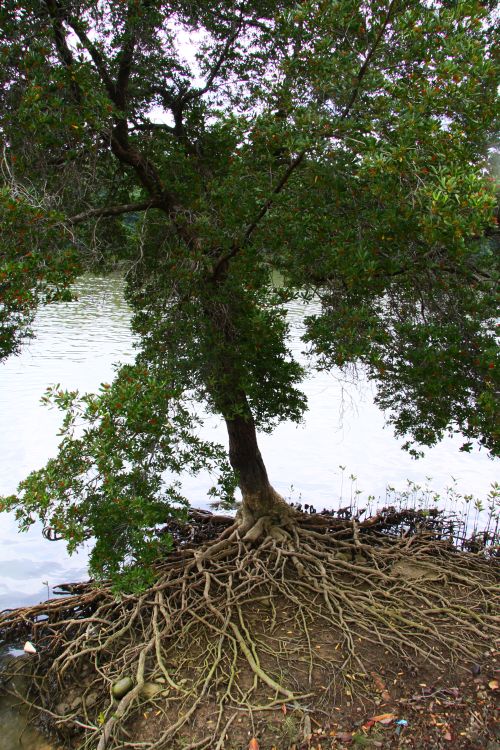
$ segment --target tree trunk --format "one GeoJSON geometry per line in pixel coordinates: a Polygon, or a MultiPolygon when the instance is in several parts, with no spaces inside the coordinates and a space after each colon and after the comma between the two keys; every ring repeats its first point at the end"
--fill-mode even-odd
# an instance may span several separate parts
{"type": "Polygon", "coordinates": [[[225,419],[229,438],[229,457],[231,465],[237,474],[243,500],[240,515],[243,526],[249,528],[260,519],[266,518],[270,525],[286,525],[292,514],[291,510],[282,497],[274,489],[269,481],[266,469],[258,446],[255,425],[245,398],[248,413],[245,417],[241,416],[225,419]]]}
{"type": "Polygon", "coordinates": [[[238,306],[237,290],[233,289],[224,304],[216,301],[222,297],[220,289],[227,277],[228,261],[219,266],[211,281],[215,288],[213,297],[205,307],[205,312],[213,327],[214,340],[221,337],[224,345],[212,359],[210,377],[210,393],[217,410],[225,419],[229,440],[229,457],[230,463],[238,478],[238,482],[242,495],[242,504],[239,516],[242,530],[245,531],[257,525],[261,532],[254,534],[255,539],[273,526],[287,526],[294,512],[281,496],[271,486],[258,444],[255,423],[247,396],[241,385],[241,375],[235,361],[235,345],[241,333],[233,322],[234,311],[238,306]]]}

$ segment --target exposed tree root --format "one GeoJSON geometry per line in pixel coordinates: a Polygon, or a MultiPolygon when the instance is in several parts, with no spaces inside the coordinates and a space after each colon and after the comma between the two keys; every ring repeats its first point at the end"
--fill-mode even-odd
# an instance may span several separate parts
{"type": "Polygon", "coordinates": [[[352,521],[333,531],[324,523],[299,516],[285,528],[271,525],[267,518],[242,531],[237,524],[229,525],[218,539],[195,549],[179,551],[159,567],[156,585],[141,595],[116,598],[109,588],[82,587],[78,594],[0,615],[0,633],[32,638],[38,648],[28,700],[42,708],[69,743],[74,730],[82,732],[78,747],[108,750],[127,747],[154,750],[174,747],[188,726],[192,748],[221,748],[239,711],[258,712],[283,703],[324,708],[348,680],[351,690],[356,688],[356,676],[369,674],[374,665],[365,659],[368,646],[405,660],[442,662],[451,658],[473,660],[500,635],[498,580],[493,561],[477,555],[456,552],[446,544],[420,534],[401,539],[368,533],[352,521]],[[117,701],[112,696],[111,686],[124,675],[133,678],[133,688],[117,701]],[[146,708],[153,709],[139,739],[126,736],[132,721],[139,722],[146,708]],[[78,685],[82,699],[73,708],[64,699],[78,685]],[[207,725],[207,710],[213,723],[207,725]]]}

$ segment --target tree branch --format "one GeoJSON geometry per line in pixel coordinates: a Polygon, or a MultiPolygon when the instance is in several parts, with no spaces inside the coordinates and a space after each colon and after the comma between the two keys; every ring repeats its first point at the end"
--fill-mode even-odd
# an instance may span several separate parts
{"type": "Polygon", "coordinates": [[[139,129],[162,129],[170,132],[185,143],[193,154],[197,152],[186,136],[183,123],[183,110],[188,103],[197,99],[204,95],[210,89],[229,53],[230,49],[241,30],[242,22],[241,18],[233,24],[234,30],[226,41],[222,50],[216,62],[211,70],[204,86],[196,89],[179,90],[175,95],[164,87],[154,87],[151,92],[157,94],[161,97],[164,106],[172,112],[175,124],[174,127],[163,125],[155,127],[154,124],[142,125],[138,126],[139,129]]]}
{"type": "Polygon", "coordinates": [[[352,90],[350,99],[346,105],[340,118],[342,120],[346,118],[350,111],[359,93],[361,83],[368,69],[370,63],[377,49],[385,34],[385,32],[393,14],[396,4],[399,0],[391,0],[383,22],[378,34],[363,63],[357,75],[357,82],[352,90]]]}
{"type": "Polygon", "coordinates": [[[211,71],[204,86],[200,88],[190,90],[179,99],[179,106],[182,107],[189,102],[199,98],[209,91],[212,85],[228,55],[233,44],[239,35],[242,25],[242,19],[240,18],[235,24],[234,32],[228,37],[219,57],[211,71]]]}
{"type": "Polygon", "coordinates": [[[165,209],[172,210],[174,203],[173,196],[169,195],[166,191],[157,169],[150,160],[134,147],[130,144],[128,136],[128,126],[125,118],[120,118],[116,123],[113,129],[111,137],[111,149],[116,158],[122,163],[132,167],[136,173],[141,183],[151,195],[158,206],[162,205],[162,199],[165,209]]]}
{"type": "Polygon", "coordinates": [[[107,217],[147,210],[147,209],[156,207],[157,202],[153,200],[145,201],[91,209],[66,219],[70,224],[75,224],[83,222],[90,218],[97,217],[107,217]]]}
{"type": "Polygon", "coordinates": [[[72,29],[86,49],[91,58],[110,99],[120,111],[121,115],[116,117],[114,126],[111,136],[111,149],[116,158],[122,163],[132,167],[136,173],[141,183],[153,197],[158,206],[162,205],[168,211],[172,210],[174,205],[173,197],[165,193],[163,184],[156,168],[147,157],[130,145],[128,138],[128,128],[126,116],[126,109],[127,89],[131,71],[136,41],[135,34],[130,32],[130,22],[133,15],[130,4],[127,19],[124,44],[118,56],[119,66],[116,84],[112,79],[106,67],[104,59],[98,48],[89,38],[79,21],[69,16],[64,17],[65,23],[72,29]]]}
{"type": "MultiPolygon", "coordinates": [[[[126,107],[126,96],[128,83],[132,67],[133,55],[136,43],[136,35],[131,33],[129,25],[132,17],[131,5],[129,5],[125,30],[125,41],[118,57],[119,65],[116,84],[112,79],[106,67],[104,58],[98,48],[89,38],[80,22],[70,16],[63,16],[60,9],[59,14],[76,35],[89,54],[111,100],[120,110],[124,111],[126,107]]],[[[48,5],[55,5],[56,0],[46,0],[48,5]]]]}
{"type": "Polygon", "coordinates": [[[121,110],[126,111],[128,85],[132,68],[133,57],[137,39],[136,34],[132,32],[130,27],[133,16],[132,8],[132,4],[128,4],[127,17],[125,29],[125,40],[122,48],[119,54],[119,66],[115,88],[116,104],[121,110]]]}
{"type": "MultiPolygon", "coordinates": [[[[153,197],[153,201],[158,205],[162,202],[165,209],[171,211],[174,205],[173,197],[166,194],[158,172],[153,164],[135,148],[130,145],[128,138],[128,126],[126,116],[127,92],[136,42],[136,35],[130,32],[130,25],[133,15],[132,4],[129,5],[124,42],[118,56],[119,62],[116,85],[106,67],[104,58],[98,48],[89,38],[79,20],[65,13],[58,0],[44,0],[52,22],[55,44],[64,66],[69,67],[75,62],[67,43],[63,22],[75,33],[89,54],[110,99],[120,111],[120,115],[116,117],[111,136],[111,150],[119,161],[132,167],[136,173],[141,183],[153,197]]],[[[77,101],[82,101],[82,93],[76,83],[74,91],[77,101]]]]}
{"type": "Polygon", "coordinates": [[[175,135],[175,128],[165,123],[161,123],[145,122],[141,123],[133,122],[133,126],[129,129],[130,133],[136,130],[141,131],[162,131],[170,133],[175,135]]]}
{"type": "MultiPolygon", "coordinates": [[[[388,10],[381,28],[360,69],[356,78],[357,82],[352,92],[349,100],[338,120],[342,121],[347,118],[356,100],[360,90],[361,83],[369,67],[369,64],[373,57],[384,35],[395,5],[398,0],[391,0],[388,10]]],[[[248,226],[243,236],[243,243],[247,241],[262,219],[273,204],[276,197],[283,189],[296,169],[301,164],[307,153],[308,149],[303,149],[291,163],[265,203],[263,205],[252,222],[248,226]]]]}
{"type": "MultiPolygon", "coordinates": [[[[54,36],[54,40],[58,54],[63,65],[70,71],[74,63],[74,59],[71,51],[67,43],[64,28],[62,21],[62,16],[60,8],[56,0],[46,0],[46,5],[51,19],[54,36]]],[[[78,104],[82,104],[82,93],[76,81],[72,79],[70,82],[70,86],[74,99],[78,104]]]]}
{"type": "MultiPolygon", "coordinates": [[[[309,149],[303,149],[293,160],[287,168],[268,198],[263,204],[254,218],[247,227],[240,242],[235,242],[230,252],[218,260],[212,273],[212,279],[215,279],[227,262],[239,252],[246,244],[255,230],[266,215],[274,203],[276,198],[282,191],[295,171],[303,161],[309,149]]],[[[363,63],[356,77],[356,82],[348,102],[339,117],[339,121],[345,120],[351,111],[360,91],[362,81],[368,71],[370,63],[384,35],[398,0],[391,0],[382,25],[373,44],[369,50],[363,63]]]]}
{"type": "Polygon", "coordinates": [[[97,47],[93,43],[89,38],[77,20],[66,16],[64,19],[66,23],[77,36],[81,43],[86,49],[90,56],[111,100],[116,103],[115,98],[116,94],[115,85],[110,76],[107,70],[104,59],[97,47]]]}

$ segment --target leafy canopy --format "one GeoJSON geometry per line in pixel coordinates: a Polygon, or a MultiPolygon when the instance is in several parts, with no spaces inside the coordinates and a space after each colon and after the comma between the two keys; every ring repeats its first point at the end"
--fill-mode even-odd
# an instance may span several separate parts
{"type": "Polygon", "coordinates": [[[126,271],[127,293],[140,343],[137,364],[120,369],[113,384],[96,395],[52,392],[53,401],[66,412],[60,454],[22,483],[18,494],[5,502],[27,526],[38,516],[74,545],[94,536],[93,570],[107,573],[154,557],[167,539],[157,540],[154,528],[185,502],[163,473],[222,464],[222,496],[230,495],[234,483],[219,447],[196,439],[192,402],[200,401],[229,420],[250,411],[259,429],[268,430],[284,419],[299,420],[307,406],[299,385],[304,373],[290,352],[285,305],[293,298],[316,300],[319,311],[307,318],[305,335],[315,367],[362,365],[378,387],[377,400],[412,452],[415,444],[433,445],[446,431],[463,433],[467,451],[476,440],[498,454],[496,296],[498,258],[493,241],[495,186],[487,174],[486,155],[494,139],[498,69],[493,53],[497,41],[490,3],[465,0],[377,0],[363,4],[349,0],[203,2],[37,0],[20,3],[6,0],[0,10],[0,126],[3,142],[0,259],[0,357],[16,352],[28,334],[36,305],[67,297],[76,274],[120,267],[126,271]]]}

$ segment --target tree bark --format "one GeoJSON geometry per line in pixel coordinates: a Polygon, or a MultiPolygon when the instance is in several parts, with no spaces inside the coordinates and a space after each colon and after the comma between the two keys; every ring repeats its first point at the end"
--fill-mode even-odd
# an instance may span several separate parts
{"type": "Polygon", "coordinates": [[[268,525],[286,525],[292,516],[292,512],[289,506],[270,484],[266,468],[258,446],[255,425],[245,398],[246,416],[237,416],[225,419],[229,438],[229,457],[231,465],[237,474],[239,486],[242,494],[242,505],[240,513],[240,518],[244,527],[249,528],[259,520],[264,518],[268,520],[268,525]]]}
{"type": "MultiPolygon", "coordinates": [[[[236,361],[237,341],[241,333],[233,322],[233,314],[239,303],[235,288],[226,298],[231,302],[223,304],[211,301],[205,308],[206,315],[212,325],[214,338],[222,337],[223,342],[222,353],[213,356],[212,363],[210,394],[217,410],[224,418],[228,432],[230,464],[237,475],[242,497],[242,505],[238,515],[243,532],[258,524],[260,532],[255,534],[255,540],[272,527],[288,525],[294,512],[281,496],[270,484],[266,468],[258,446],[255,422],[246,393],[241,384],[241,377],[236,361]]],[[[209,281],[215,288],[213,300],[224,298],[220,291],[227,278],[230,261],[227,257],[222,263],[218,263],[209,281]]]]}

